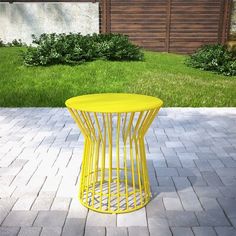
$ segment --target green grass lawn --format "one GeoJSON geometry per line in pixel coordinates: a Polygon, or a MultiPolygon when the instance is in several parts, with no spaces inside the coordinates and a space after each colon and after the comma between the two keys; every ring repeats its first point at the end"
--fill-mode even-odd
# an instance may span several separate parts
{"type": "Polygon", "coordinates": [[[214,106],[223,107],[236,106],[236,77],[228,77],[187,67],[184,63],[186,56],[163,53],[145,52],[145,61],[141,62],[123,62],[97,61],[91,62],[76,66],[67,66],[61,65],[46,67],[26,67],[22,65],[22,61],[21,54],[22,48],[0,48],[0,107],[63,107],[65,99],[78,95],[93,93],[115,92],[138,93],[155,96],[161,98],[164,102],[165,106],[188,107],[209,107],[214,106]]]}

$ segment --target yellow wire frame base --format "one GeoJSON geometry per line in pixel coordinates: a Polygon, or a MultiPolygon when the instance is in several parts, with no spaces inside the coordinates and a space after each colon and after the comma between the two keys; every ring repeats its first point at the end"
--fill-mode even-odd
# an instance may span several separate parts
{"type": "MultiPolygon", "coordinates": [[[[119,193],[121,194],[116,193],[112,193],[110,194],[111,202],[110,204],[111,206],[109,211],[108,206],[108,201],[109,197],[108,193],[102,193],[102,207],[100,207],[101,205],[101,197],[100,192],[95,192],[93,196],[93,192],[89,192],[89,200],[87,203],[86,198],[86,194],[88,193],[84,192],[84,194],[82,198],[79,194],[79,199],[82,205],[94,211],[100,212],[103,213],[117,213],[115,214],[126,213],[131,212],[139,209],[143,207],[149,202],[150,198],[150,196],[145,199],[147,200],[141,203],[140,200],[141,199],[137,188],[136,191],[136,195],[134,195],[135,194],[132,190],[134,189],[129,189],[130,191],[128,196],[129,208],[126,207],[126,194],[124,193],[119,193]],[[120,203],[120,209],[117,209],[117,198],[119,195],[120,203]],[[134,207],[134,197],[136,196],[137,202],[136,207],[134,207]],[[95,203],[93,207],[91,205],[92,199],[93,197],[95,203]]],[[[103,190],[107,191],[108,184],[104,183],[103,188],[103,190]]],[[[112,186],[114,186],[117,184],[113,181],[112,186]]],[[[99,188],[100,184],[101,183],[97,183],[97,187],[99,188]]],[[[142,192],[143,196],[144,199],[145,197],[144,192],[142,192]]],[[[120,188],[125,188],[125,184],[120,188]]]]}
{"type": "Polygon", "coordinates": [[[68,108],[72,116],[79,127],[85,139],[84,154],[82,164],[82,171],[80,179],[80,185],[79,198],[81,203],[88,208],[98,212],[109,213],[121,213],[130,212],[142,208],[149,202],[151,195],[146,159],[145,149],[144,136],[160,108],[151,110],[139,112],[121,113],[95,113],[81,111],[74,109],[68,108]]]}

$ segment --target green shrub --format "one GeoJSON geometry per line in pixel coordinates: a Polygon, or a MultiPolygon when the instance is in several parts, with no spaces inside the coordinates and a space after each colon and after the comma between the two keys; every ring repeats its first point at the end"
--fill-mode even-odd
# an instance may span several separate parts
{"type": "Polygon", "coordinates": [[[20,40],[22,39],[15,39],[11,42],[5,43],[0,39],[0,47],[20,47],[25,46],[27,45],[20,40]]]}
{"type": "Polygon", "coordinates": [[[222,74],[228,76],[232,76],[236,75],[236,53],[233,51],[228,51],[226,46],[220,45],[221,44],[217,44],[215,45],[207,45],[203,46],[188,58],[187,63],[190,66],[204,70],[213,71],[217,73],[222,74]]]}
{"type": "Polygon", "coordinates": [[[129,41],[128,37],[120,34],[99,34],[87,35],[83,36],[80,34],[54,34],[43,34],[38,38],[33,35],[33,43],[37,46],[29,46],[24,54],[24,64],[28,66],[42,66],[58,64],[70,64],[70,65],[82,63],[86,61],[90,61],[98,59],[115,60],[143,60],[143,54],[139,47],[133,44],[129,41]]]}
{"type": "Polygon", "coordinates": [[[4,47],[5,46],[4,42],[0,39],[0,47],[4,47]]]}
{"type": "Polygon", "coordinates": [[[26,46],[26,44],[21,41],[23,40],[19,39],[15,39],[11,42],[6,44],[6,46],[13,47],[19,47],[26,46]]]}

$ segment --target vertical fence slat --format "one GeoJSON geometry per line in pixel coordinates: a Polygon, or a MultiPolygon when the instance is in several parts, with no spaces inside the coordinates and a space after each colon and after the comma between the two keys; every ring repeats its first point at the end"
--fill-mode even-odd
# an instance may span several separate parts
{"type": "Polygon", "coordinates": [[[171,19],[171,4],[172,0],[168,0],[167,3],[167,12],[166,16],[167,14],[166,21],[166,52],[169,52],[170,44],[170,35],[171,19]]]}
{"type": "Polygon", "coordinates": [[[230,25],[231,16],[232,12],[233,1],[231,0],[226,0],[225,4],[224,5],[224,12],[222,24],[222,39],[221,43],[224,44],[226,43],[229,37],[230,25]]]}
{"type": "Polygon", "coordinates": [[[100,12],[101,22],[101,33],[108,33],[110,32],[111,20],[110,13],[111,15],[110,11],[111,7],[111,0],[100,0],[100,8],[101,14],[100,12]]]}

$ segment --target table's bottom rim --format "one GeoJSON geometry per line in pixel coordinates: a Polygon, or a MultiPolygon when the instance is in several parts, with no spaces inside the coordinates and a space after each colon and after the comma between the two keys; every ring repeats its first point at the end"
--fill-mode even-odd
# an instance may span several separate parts
{"type": "Polygon", "coordinates": [[[151,198],[150,195],[147,199],[146,202],[145,202],[141,205],[138,206],[134,208],[130,208],[125,210],[118,210],[114,211],[110,210],[100,210],[96,208],[94,208],[90,206],[83,202],[81,198],[80,197],[79,195],[78,198],[78,199],[83,206],[89,209],[99,213],[112,214],[117,214],[128,213],[133,212],[140,209],[144,207],[150,202],[151,198]]]}

